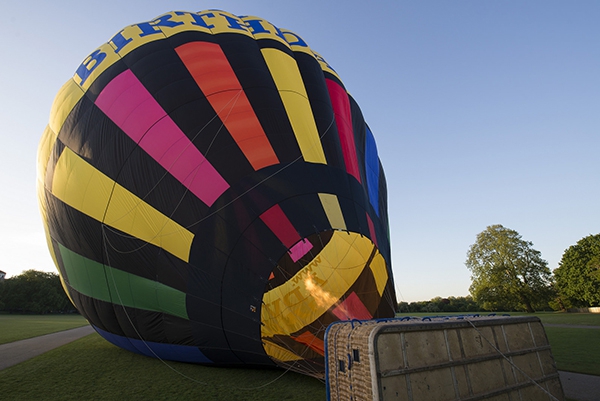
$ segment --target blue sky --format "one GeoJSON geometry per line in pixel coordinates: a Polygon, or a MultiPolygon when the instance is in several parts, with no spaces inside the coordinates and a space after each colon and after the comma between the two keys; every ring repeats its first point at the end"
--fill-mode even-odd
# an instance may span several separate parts
{"type": "Polygon", "coordinates": [[[37,145],[46,124],[54,96],[87,55],[126,25],[149,20],[167,11],[219,8],[240,15],[257,15],[280,27],[295,31],[334,67],[361,108],[375,136],[387,177],[394,277],[399,300],[411,301],[468,294],[470,275],[464,265],[468,248],[488,225],[501,224],[517,231],[539,251],[552,270],[557,267],[564,250],[586,235],[600,233],[599,207],[600,139],[600,1],[528,1],[280,1],[119,1],[87,2],[63,0],[53,2],[8,0],[3,6],[3,22],[0,26],[0,133],[3,144],[0,148],[0,255],[0,269],[13,276],[27,269],[55,271],[46,247],[35,191],[37,145]]]}

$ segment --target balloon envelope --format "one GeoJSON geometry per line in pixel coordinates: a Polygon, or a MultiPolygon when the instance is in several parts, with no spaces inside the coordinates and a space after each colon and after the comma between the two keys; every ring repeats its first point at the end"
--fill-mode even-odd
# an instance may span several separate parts
{"type": "Polygon", "coordinates": [[[38,195],[49,247],[67,293],[79,311],[105,339],[128,350],[165,359],[217,365],[280,366],[318,377],[324,373],[324,331],[332,321],[392,317],[396,306],[390,262],[386,184],[373,136],[357,105],[334,70],[295,33],[281,29],[263,19],[213,10],[200,12],[170,12],[150,21],[125,27],[87,57],[57,95],[38,152],[38,195]]]}

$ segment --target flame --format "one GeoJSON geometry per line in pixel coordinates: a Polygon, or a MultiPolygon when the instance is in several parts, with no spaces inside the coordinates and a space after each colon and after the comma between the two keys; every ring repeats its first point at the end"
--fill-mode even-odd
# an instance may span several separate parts
{"type": "Polygon", "coordinates": [[[313,274],[309,273],[305,279],[304,284],[307,290],[313,298],[319,307],[327,307],[331,305],[331,309],[339,307],[343,313],[347,316],[349,316],[348,311],[340,303],[339,299],[336,298],[316,284],[313,278],[313,274]]]}

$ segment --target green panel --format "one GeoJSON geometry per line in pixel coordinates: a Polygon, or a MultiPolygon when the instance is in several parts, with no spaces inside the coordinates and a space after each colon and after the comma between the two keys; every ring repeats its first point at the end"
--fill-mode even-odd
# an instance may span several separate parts
{"type": "Polygon", "coordinates": [[[66,280],[72,288],[83,294],[102,301],[111,302],[110,294],[106,279],[105,273],[103,265],[73,252],[59,244],[60,253],[63,261],[66,274],[66,280]]]}
{"type": "Polygon", "coordinates": [[[64,266],[70,286],[82,294],[104,301],[135,308],[166,313],[188,319],[186,308],[186,294],[163,284],[122,271],[99,263],[81,256],[59,244],[60,252],[65,266],[64,266]]]}

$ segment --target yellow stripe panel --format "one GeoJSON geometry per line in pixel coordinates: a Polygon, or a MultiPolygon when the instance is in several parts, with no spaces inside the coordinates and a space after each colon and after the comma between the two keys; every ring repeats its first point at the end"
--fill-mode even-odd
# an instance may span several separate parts
{"type": "Polygon", "coordinates": [[[340,232],[336,231],[327,245],[312,261],[288,281],[264,294],[261,320],[264,324],[261,329],[262,337],[271,337],[276,334],[289,335],[299,330],[313,322],[330,308],[336,304],[358,278],[362,272],[374,247],[373,243],[367,238],[355,233],[340,232]],[[316,291],[310,289],[309,280],[317,287],[316,291]]]}
{"type": "Polygon", "coordinates": [[[65,120],[79,100],[83,97],[84,92],[78,84],[73,79],[69,79],[61,88],[54,99],[50,114],[49,126],[52,131],[57,134],[59,133],[65,120]]]}
{"type": "Polygon", "coordinates": [[[38,146],[37,155],[37,177],[38,193],[44,190],[44,184],[46,176],[47,167],[50,157],[53,148],[56,141],[58,135],[48,125],[45,129],[43,133],[38,146]]]}
{"type": "Polygon", "coordinates": [[[312,111],[304,85],[297,65],[294,59],[287,54],[279,50],[271,48],[265,48],[261,50],[276,85],[287,113],[297,141],[304,159],[307,162],[327,164],[326,160],[312,111]]]}
{"type": "Polygon", "coordinates": [[[69,205],[95,219],[135,237],[162,248],[179,258],[187,262],[193,237],[192,233],[152,207],[120,185],[96,169],[66,147],[61,155],[55,168],[52,191],[53,195],[69,205]]]}
{"type": "Polygon", "coordinates": [[[319,197],[321,202],[330,224],[332,228],[336,229],[345,230],[347,229],[344,218],[337,196],[333,194],[319,193],[319,197]]]}
{"type": "Polygon", "coordinates": [[[386,263],[383,257],[380,253],[377,252],[370,265],[371,270],[374,277],[379,295],[382,296],[388,279],[388,275],[386,263]]]}
{"type": "Polygon", "coordinates": [[[303,359],[303,357],[278,345],[267,340],[263,341],[263,347],[265,351],[268,355],[276,360],[288,362],[291,361],[299,360],[303,359]]]}

